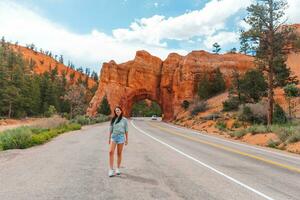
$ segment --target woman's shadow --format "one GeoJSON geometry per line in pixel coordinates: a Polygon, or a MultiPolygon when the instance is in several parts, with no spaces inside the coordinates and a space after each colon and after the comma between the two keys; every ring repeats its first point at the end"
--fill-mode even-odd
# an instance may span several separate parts
{"type": "Polygon", "coordinates": [[[146,178],[138,176],[130,175],[132,174],[123,173],[120,175],[115,177],[117,177],[123,179],[128,179],[136,182],[149,184],[154,185],[158,185],[158,182],[154,179],[146,178]]]}

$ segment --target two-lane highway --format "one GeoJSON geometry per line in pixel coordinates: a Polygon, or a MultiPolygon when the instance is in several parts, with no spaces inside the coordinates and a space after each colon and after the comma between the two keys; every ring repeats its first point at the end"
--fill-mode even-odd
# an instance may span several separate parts
{"type": "Polygon", "coordinates": [[[122,175],[118,177],[108,178],[108,123],[85,127],[81,130],[64,134],[56,138],[47,144],[24,150],[15,150],[0,152],[0,199],[10,200],[31,199],[128,199],[225,199],[231,200],[236,199],[242,200],[253,199],[300,199],[300,156],[270,149],[253,146],[199,133],[190,129],[183,128],[162,122],[145,119],[131,119],[129,123],[129,143],[124,150],[124,158],[122,166],[122,175]]]}

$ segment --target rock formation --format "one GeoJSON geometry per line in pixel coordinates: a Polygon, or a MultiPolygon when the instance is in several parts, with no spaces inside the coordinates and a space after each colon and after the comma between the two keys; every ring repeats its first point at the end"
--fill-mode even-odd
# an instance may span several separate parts
{"type": "Polygon", "coordinates": [[[104,63],[101,72],[98,90],[90,103],[87,113],[89,115],[95,115],[103,97],[106,95],[112,111],[116,105],[120,105],[123,109],[124,115],[128,117],[130,116],[133,103],[143,99],[149,99],[158,103],[161,107],[163,115],[163,119],[167,121],[173,119],[181,109],[181,105],[184,100],[192,101],[197,94],[196,91],[197,81],[200,75],[206,73],[210,73],[218,67],[224,75],[227,87],[230,85],[230,77],[234,68],[242,73],[249,69],[254,67],[253,58],[245,55],[234,53],[230,53],[222,55],[213,54],[203,51],[194,51],[185,56],[172,53],[163,61],[159,58],[151,55],[145,51],[138,51],[134,59],[125,63],[117,64],[112,60],[108,63],[104,63]]]}

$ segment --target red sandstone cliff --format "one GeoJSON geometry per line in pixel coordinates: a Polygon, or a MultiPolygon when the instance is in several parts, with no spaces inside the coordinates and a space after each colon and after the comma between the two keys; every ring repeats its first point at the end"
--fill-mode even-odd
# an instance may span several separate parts
{"type": "Polygon", "coordinates": [[[199,75],[211,72],[218,67],[224,75],[228,87],[230,83],[231,72],[235,69],[243,73],[248,69],[254,67],[253,61],[252,57],[240,54],[227,54],[221,55],[213,54],[203,51],[194,51],[185,56],[181,56],[174,53],[170,54],[164,62],[157,57],[151,55],[145,51],[138,51],[135,56],[134,60],[121,64],[117,64],[113,61],[103,64],[101,71],[99,86],[97,91],[91,102],[87,112],[88,115],[95,115],[104,95],[106,94],[112,110],[117,104],[123,107],[125,116],[130,116],[131,109],[134,102],[147,98],[157,102],[161,107],[164,114],[164,120],[170,120],[174,118],[181,109],[181,103],[185,100],[193,100],[196,95],[195,87],[199,75]]]}

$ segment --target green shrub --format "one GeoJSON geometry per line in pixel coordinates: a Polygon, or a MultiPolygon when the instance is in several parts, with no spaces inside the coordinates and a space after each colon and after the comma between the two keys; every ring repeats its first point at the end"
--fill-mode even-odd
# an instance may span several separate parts
{"type": "Polygon", "coordinates": [[[232,97],[227,100],[223,102],[223,111],[230,111],[237,110],[240,104],[239,99],[236,97],[232,97]]]}
{"type": "Polygon", "coordinates": [[[81,125],[76,123],[73,123],[69,124],[62,126],[66,128],[66,131],[80,130],[81,129],[81,125]]]}
{"type": "Polygon", "coordinates": [[[50,129],[41,128],[31,127],[30,129],[33,134],[36,134],[47,131],[50,129]]]}
{"type": "Polygon", "coordinates": [[[207,120],[213,120],[217,119],[221,117],[219,113],[211,113],[213,114],[209,114],[206,116],[202,117],[202,119],[207,120]]]}
{"type": "Polygon", "coordinates": [[[235,128],[240,128],[242,125],[239,121],[235,120],[232,127],[235,128]]]}
{"type": "Polygon", "coordinates": [[[253,114],[250,108],[251,107],[245,106],[242,108],[242,112],[238,115],[240,116],[238,116],[239,120],[244,121],[251,121],[252,119],[253,114]]]}
{"type": "Polygon", "coordinates": [[[70,121],[73,123],[77,123],[82,125],[86,125],[90,124],[90,118],[84,115],[79,115],[77,116],[73,119],[70,121]]]}
{"type": "Polygon", "coordinates": [[[4,150],[3,149],[3,145],[1,141],[0,142],[0,151],[4,150]]]}
{"type": "Polygon", "coordinates": [[[222,131],[226,131],[227,127],[226,129],[226,123],[223,121],[217,121],[216,126],[215,127],[222,131]]]}
{"type": "Polygon", "coordinates": [[[79,115],[75,117],[75,118],[71,120],[71,123],[77,123],[81,125],[88,125],[92,124],[99,123],[107,121],[111,120],[110,119],[110,117],[102,114],[99,114],[94,117],[91,117],[83,115],[79,115]]]}
{"type": "Polygon", "coordinates": [[[49,109],[45,112],[45,117],[50,117],[57,113],[57,111],[55,107],[56,106],[51,105],[47,108],[49,109]]]}
{"type": "Polygon", "coordinates": [[[279,138],[281,142],[286,142],[287,139],[292,135],[293,135],[294,131],[294,129],[290,127],[280,127],[282,128],[278,128],[275,133],[279,138]]]}
{"type": "Polygon", "coordinates": [[[31,137],[31,133],[32,135],[30,128],[26,127],[19,127],[19,128],[7,130],[0,134],[0,142],[3,149],[3,150],[12,149],[23,149],[32,146],[31,137]]]}
{"type": "Polygon", "coordinates": [[[189,101],[185,100],[184,100],[181,105],[181,107],[185,109],[186,110],[187,110],[190,104],[189,101]]]}
{"type": "Polygon", "coordinates": [[[258,103],[256,104],[247,104],[243,106],[241,106],[239,112],[238,116],[239,120],[252,123],[255,124],[266,124],[267,120],[267,114],[266,107],[264,104],[258,103]]]}
{"type": "Polygon", "coordinates": [[[69,113],[64,112],[64,113],[61,114],[62,117],[67,119],[70,120],[71,118],[69,113]]]}
{"type": "Polygon", "coordinates": [[[287,140],[287,143],[294,143],[300,141],[300,132],[296,132],[298,133],[295,133],[289,136],[287,140]]]}
{"type": "Polygon", "coordinates": [[[59,126],[59,127],[51,129],[42,129],[38,128],[22,127],[14,129],[4,131],[4,132],[0,134],[0,150],[15,149],[21,149],[30,147],[34,145],[42,144],[62,133],[69,131],[77,130],[81,129],[81,125],[79,124],[72,123],[70,124],[64,124],[59,126]]]}
{"type": "Polygon", "coordinates": [[[107,121],[111,120],[110,119],[110,117],[106,115],[100,114],[96,115],[96,116],[91,118],[92,124],[99,123],[107,121]]]}
{"type": "Polygon", "coordinates": [[[282,124],[287,122],[287,118],[284,111],[283,110],[280,106],[279,104],[275,104],[273,118],[273,123],[278,124],[282,124]]]}
{"type": "Polygon", "coordinates": [[[35,134],[37,135],[33,135],[32,138],[32,143],[35,145],[41,144],[45,143],[48,139],[47,135],[45,134],[35,134]]]}
{"type": "Polygon", "coordinates": [[[267,133],[271,131],[268,127],[269,126],[260,125],[256,124],[254,125],[253,125],[247,129],[247,131],[253,134],[262,133],[267,133]]]}
{"type": "Polygon", "coordinates": [[[235,137],[240,138],[247,134],[247,129],[241,129],[243,130],[234,131],[229,134],[233,137],[235,137]]]}
{"type": "Polygon", "coordinates": [[[204,101],[200,101],[202,102],[199,102],[196,104],[191,112],[191,115],[194,116],[198,114],[199,112],[203,112],[207,110],[207,103],[204,101]]]}
{"type": "Polygon", "coordinates": [[[281,143],[279,141],[275,141],[271,139],[267,142],[267,146],[273,148],[277,148],[277,146],[281,143]]]}

